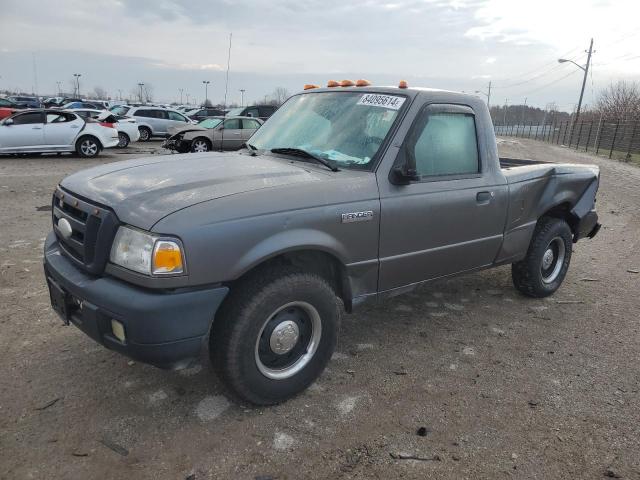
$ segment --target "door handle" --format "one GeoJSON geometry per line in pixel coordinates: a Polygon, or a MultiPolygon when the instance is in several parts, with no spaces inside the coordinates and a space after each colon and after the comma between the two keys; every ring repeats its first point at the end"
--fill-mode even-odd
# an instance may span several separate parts
{"type": "Polygon", "coordinates": [[[75,125],[71,125],[70,128],[75,129],[79,128],[79,126],[75,125]]]}
{"type": "Polygon", "coordinates": [[[477,203],[482,204],[486,204],[490,202],[494,195],[494,193],[492,192],[487,191],[477,192],[476,199],[477,203]]]}

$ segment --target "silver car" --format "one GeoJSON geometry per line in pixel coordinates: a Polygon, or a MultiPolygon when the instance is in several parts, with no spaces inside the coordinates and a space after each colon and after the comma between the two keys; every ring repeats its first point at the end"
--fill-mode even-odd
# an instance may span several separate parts
{"type": "Polygon", "coordinates": [[[144,106],[130,108],[125,115],[137,119],[140,135],[139,141],[147,141],[153,137],[162,136],[167,136],[171,127],[181,127],[194,124],[189,118],[177,111],[163,108],[144,106]]]}
{"type": "Polygon", "coordinates": [[[171,130],[171,136],[163,143],[163,147],[182,153],[193,152],[206,152],[212,150],[235,150],[240,149],[263,123],[260,119],[248,117],[213,117],[203,120],[196,125],[187,126],[171,130]]]}

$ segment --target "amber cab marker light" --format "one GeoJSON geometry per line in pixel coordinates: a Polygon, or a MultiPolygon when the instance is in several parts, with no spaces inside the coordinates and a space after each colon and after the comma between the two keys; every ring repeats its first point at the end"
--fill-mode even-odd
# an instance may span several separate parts
{"type": "Polygon", "coordinates": [[[349,87],[354,86],[354,82],[351,80],[343,80],[340,82],[340,86],[343,87],[349,87]]]}
{"type": "Polygon", "coordinates": [[[400,88],[404,89],[408,88],[408,85],[406,81],[405,80],[401,80],[399,83],[398,88],[400,88]]]}
{"type": "Polygon", "coordinates": [[[303,88],[305,90],[314,89],[319,87],[318,85],[310,84],[305,84],[303,88]]]}
{"type": "Polygon", "coordinates": [[[362,79],[360,79],[356,81],[356,85],[357,87],[361,87],[370,86],[371,84],[368,80],[362,79]]]}
{"type": "Polygon", "coordinates": [[[337,81],[333,80],[329,80],[327,84],[327,87],[331,88],[334,87],[338,87],[339,85],[339,83],[337,81]]]}

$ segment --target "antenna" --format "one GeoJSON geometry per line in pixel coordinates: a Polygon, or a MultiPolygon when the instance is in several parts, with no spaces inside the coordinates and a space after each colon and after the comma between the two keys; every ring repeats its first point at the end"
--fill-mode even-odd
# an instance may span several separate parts
{"type": "MultiPolygon", "coordinates": [[[[230,65],[231,50],[232,40],[232,33],[231,31],[229,38],[228,58],[226,75],[225,90],[223,106],[223,110],[226,117],[226,108],[228,88],[229,75],[230,65]]],[[[225,121],[223,117],[222,126],[222,131],[220,149],[221,153],[223,151],[224,133],[224,125],[225,121]]]]}

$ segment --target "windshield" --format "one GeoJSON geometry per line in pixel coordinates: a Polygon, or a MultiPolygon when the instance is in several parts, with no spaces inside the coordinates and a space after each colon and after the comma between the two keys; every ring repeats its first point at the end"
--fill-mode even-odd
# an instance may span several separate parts
{"type": "Polygon", "coordinates": [[[251,138],[250,144],[258,149],[293,148],[304,150],[316,156],[336,162],[340,167],[347,166],[358,168],[368,168],[394,122],[405,99],[403,96],[375,94],[362,92],[318,92],[294,96],[275,112],[270,118],[251,138]]]}
{"type": "Polygon", "coordinates": [[[238,108],[234,108],[228,111],[226,115],[229,116],[240,116],[244,110],[243,106],[238,108]]]}
{"type": "Polygon", "coordinates": [[[216,127],[222,120],[223,119],[213,118],[209,118],[203,120],[198,123],[198,125],[204,128],[211,129],[216,127]]]}
{"type": "Polygon", "coordinates": [[[112,112],[117,115],[125,116],[127,113],[130,109],[130,107],[124,106],[115,106],[108,109],[112,112]]]}

